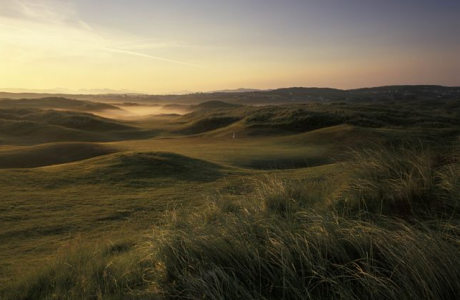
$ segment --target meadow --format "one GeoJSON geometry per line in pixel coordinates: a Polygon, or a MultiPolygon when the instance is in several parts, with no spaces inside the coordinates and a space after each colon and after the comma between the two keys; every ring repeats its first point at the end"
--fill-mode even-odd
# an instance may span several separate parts
{"type": "Polygon", "coordinates": [[[392,99],[368,100],[358,92],[355,100],[334,99],[293,104],[283,100],[284,90],[260,95],[261,99],[276,99],[284,103],[252,105],[248,95],[204,95],[202,103],[188,95],[180,99],[144,99],[146,103],[130,104],[98,99],[72,100],[57,98],[0,101],[0,299],[455,299],[460,292],[460,225],[459,221],[460,195],[460,99],[392,99]],[[129,115],[132,107],[150,106],[149,113],[141,116],[129,115]]]}

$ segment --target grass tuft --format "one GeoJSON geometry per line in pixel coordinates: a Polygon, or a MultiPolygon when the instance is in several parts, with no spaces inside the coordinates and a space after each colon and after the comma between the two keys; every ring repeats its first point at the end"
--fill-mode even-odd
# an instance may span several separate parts
{"type": "Polygon", "coordinates": [[[47,265],[39,269],[32,271],[26,276],[19,278],[12,284],[5,289],[1,299],[29,300],[36,299],[137,299],[137,296],[145,295],[149,283],[152,279],[152,263],[136,250],[133,243],[124,241],[101,246],[83,244],[77,239],[59,250],[54,259],[47,265]]]}
{"type": "Polygon", "coordinates": [[[355,215],[360,214],[380,214],[403,218],[409,218],[413,216],[439,213],[450,216],[455,212],[458,205],[458,200],[454,200],[460,191],[460,185],[456,183],[454,174],[460,174],[460,168],[456,165],[445,165],[442,158],[427,149],[404,148],[398,148],[363,150],[354,152],[353,158],[346,170],[348,184],[335,200],[334,208],[341,214],[355,215]]]}

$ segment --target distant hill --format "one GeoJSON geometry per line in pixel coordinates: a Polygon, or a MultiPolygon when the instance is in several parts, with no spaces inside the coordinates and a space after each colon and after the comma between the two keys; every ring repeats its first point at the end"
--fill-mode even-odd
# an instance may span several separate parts
{"type": "Polygon", "coordinates": [[[45,110],[43,111],[38,111],[22,116],[23,119],[39,122],[43,122],[52,125],[56,125],[79,130],[101,132],[121,130],[132,130],[133,128],[115,121],[90,114],[70,111],[65,111],[45,110]]]}
{"type": "Polygon", "coordinates": [[[129,90],[123,90],[101,89],[88,89],[72,90],[63,88],[47,89],[35,89],[13,88],[0,88],[0,92],[13,93],[25,93],[48,94],[70,94],[68,95],[75,94],[136,94],[137,92],[129,90]]]}
{"type": "MultiPolygon", "coordinates": [[[[209,92],[210,93],[242,93],[253,92],[257,92],[264,91],[259,89],[244,88],[240,88],[238,89],[231,89],[217,90],[209,92]]],[[[264,90],[267,91],[269,90],[264,90]]]]}
{"type": "Polygon", "coordinates": [[[9,98],[13,99],[30,98],[56,97],[90,101],[113,103],[133,102],[145,104],[176,104],[191,105],[214,100],[237,104],[256,105],[321,102],[340,101],[353,102],[406,101],[419,100],[460,99],[460,87],[449,87],[433,85],[402,85],[398,86],[389,86],[353,89],[347,90],[328,88],[315,88],[295,87],[270,90],[239,89],[235,90],[224,90],[207,93],[193,93],[182,95],[158,95],[136,94],[106,94],[88,95],[78,94],[74,95],[58,94],[45,94],[23,93],[19,94],[11,93],[4,93],[0,92],[0,98],[9,98]]]}
{"type": "Polygon", "coordinates": [[[139,135],[144,133],[139,129],[120,122],[104,118],[87,113],[68,111],[45,110],[30,108],[23,108],[19,109],[0,109],[0,139],[4,143],[14,144],[18,145],[25,144],[37,144],[54,142],[75,141],[86,141],[86,142],[119,140],[120,138],[139,137],[139,135]]]}
{"type": "MultiPolygon", "coordinates": [[[[307,132],[323,128],[345,124],[367,128],[432,128],[447,129],[446,134],[452,134],[460,129],[460,100],[422,100],[392,101],[390,105],[384,102],[358,102],[352,103],[344,101],[336,102],[320,102],[286,105],[252,106],[231,106],[225,105],[221,108],[194,110],[190,113],[184,115],[178,119],[182,126],[176,133],[191,135],[200,134],[219,136],[236,136],[274,135],[290,134],[307,132]],[[433,110],[438,110],[438,113],[433,115],[433,110]]],[[[213,107],[215,102],[207,102],[202,105],[213,107]]]]}
{"type": "Polygon", "coordinates": [[[0,99],[0,108],[29,108],[52,109],[74,110],[79,111],[94,112],[110,110],[113,111],[121,111],[121,109],[115,106],[109,104],[92,102],[88,101],[76,100],[66,98],[58,97],[47,97],[49,98],[27,99],[20,99],[16,100],[10,99],[0,99]]]}
{"type": "Polygon", "coordinates": [[[192,108],[193,111],[198,110],[220,109],[231,108],[239,107],[242,105],[227,103],[228,102],[218,101],[207,101],[194,106],[192,108]]]}

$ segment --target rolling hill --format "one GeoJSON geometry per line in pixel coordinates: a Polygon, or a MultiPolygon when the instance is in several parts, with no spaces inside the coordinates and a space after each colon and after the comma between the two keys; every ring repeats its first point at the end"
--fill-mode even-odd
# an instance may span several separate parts
{"type": "Polygon", "coordinates": [[[28,99],[0,99],[0,108],[4,109],[13,108],[19,109],[24,108],[54,109],[63,110],[68,110],[89,112],[110,111],[122,111],[119,107],[104,103],[100,103],[88,101],[76,100],[60,97],[46,97],[48,98],[28,99]]]}
{"type": "Polygon", "coordinates": [[[457,100],[439,102],[435,105],[427,106],[422,99],[408,103],[401,103],[396,105],[368,103],[350,104],[342,102],[299,104],[276,106],[240,106],[214,105],[214,101],[207,109],[197,110],[182,116],[177,123],[181,127],[174,132],[188,135],[199,134],[222,136],[230,136],[234,133],[241,137],[246,136],[282,135],[300,133],[345,124],[367,128],[382,128],[443,129],[457,132],[460,128],[460,107],[457,100]]]}
{"type": "Polygon", "coordinates": [[[97,132],[129,130],[133,130],[134,128],[116,121],[86,113],[63,111],[47,110],[45,111],[38,111],[22,116],[23,119],[46,123],[50,125],[55,125],[73,129],[97,132]]]}
{"type": "Polygon", "coordinates": [[[116,152],[116,149],[98,144],[90,143],[54,143],[50,144],[27,147],[14,147],[4,150],[0,150],[0,169],[15,168],[31,168],[47,166],[72,162],[104,155],[116,152]]]}
{"type": "MultiPolygon", "coordinates": [[[[241,248],[232,236],[254,236],[254,248],[248,248],[248,256],[269,245],[273,245],[273,254],[283,254],[280,261],[289,256],[293,243],[290,239],[281,252],[273,238],[286,235],[284,231],[269,233],[272,224],[286,225],[303,224],[299,232],[312,232],[306,241],[331,237],[331,243],[320,249],[330,259],[330,244],[345,241],[343,249],[350,249],[347,238],[361,238],[361,229],[342,239],[334,238],[338,230],[334,227],[324,235],[310,224],[324,220],[338,221],[328,215],[310,215],[310,211],[332,211],[348,196],[356,177],[354,168],[362,162],[364,171],[372,170],[370,188],[379,187],[382,177],[387,185],[374,192],[389,196],[378,198],[375,205],[414,195],[413,204],[429,201],[441,212],[459,211],[443,205],[458,202],[458,156],[447,156],[459,149],[454,147],[460,135],[460,101],[453,99],[415,99],[409,96],[403,101],[387,98],[376,101],[365,97],[376,90],[350,92],[357,98],[342,99],[344,92],[339,90],[295,88],[248,93],[201,95],[186,95],[177,102],[159,102],[169,107],[188,109],[186,115],[164,114],[123,121],[101,117],[88,113],[79,101],[74,108],[43,108],[54,103],[48,100],[40,108],[30,107],[31,100],[17,107],[0,106],[0,213],[0,287],[0,296],[4,283],[17,281],[26,286],[11,286],[12,296],[5,299],[20,299],[15,292],[39,291],[45,299],[54,297],[59,281],[80,291],[100,280],[112,279],[125,288],[123,280],[141,270],[139,282],[145,282],[144,277],[152,268],[137,267],[139,261],[117,265],[114,259],[120,255],[130,256],[139,243],[144,245],[146,233],[161,239],[171,239],[171,245],[180,247],[203,239],[198,249],[214,244],[217,264],[229,256],[233,260],[221,270],[230,270],[239,254],[221,256],[230,245],[241,248]],[[110,253],[108,260],[89,259],[74,247],[108,240],[109,250],[94,251],[85,247],[90,255],[110,253]],[[435,201],[418,197],[418,190],[425,190],[424,183],[436,185],[435,201]],[[66,261],[57,268],[47,262],[69,250],[76,261],[66,261]],[[288,105],[251,106],[236,104],[293,101],[288,105]],[[398,172],[377,173],[388,168],[385,159],[396,166],[398,172]],[[363,161],[354,162],[353,151],[361,152],[363,161]],[[85,260],[88,264],[83,273],[74,272],[85,260]],[[176,234],[191,233],[185,240],[176,239],[176,234]],[[375,157],[366,158],[373,148],[385,150],[375,152],[375,157]],[[401,179],[406,180],[392,192],[391,187],[401,179]],[[455,187],[453,195],[446,193],[445,187],[455,187]],[[201,214],[190,223],[195,210],[201,214]],[[266,240],[259,243],[260,234],[266,234],[266,240]],[[79,283],[88,278],[97,278],[90,282],[79,283]],[[394,151],[395,146],[403,145],[402,150],[394,151]],[[221,230],[216,238],[216,224],[221,230]],[[404,156],[413,151],[417,156],[404,156]],[[407,150],[405,144],[415,148],[407,150]],[[408,157],[416,161],[403,161],[408,157]],[[119,271],[119,276],[109,277],[119,271]]],[[[193,272],[203,269],[202,278],[214,280],[214,271],[189,262],[186,252],[177,259],[193,272]]],[[[168,261],[156,260],[153,268],[167,271],[168,261]]],[[[133,283],[123,293],[136,293],[139,285],[133,283]]],[[[356,266],[353,258],[340,266],[356,266]]],[[[369,246],[359,261],[368,260],[369,246]]],[[[337,270],[334,255],[331,266],[334,275],[337,270]]],[[[413,242],[409,239],[389,239],[399,246],[400,240],[413,242]]],[[[249,268],[258,274],[258,261],[249,268]]],[[[371,239],[383,236],[377,229],[371,239]]],[[[22,299],[36,299],[32,292],[22,299]]],[[[169,287],[176,285],[174,279],[165,284],[169,287]]],[[[390,94],[386,87],[378,95],[390,94]]],[[[202,266],[208,266],[209,259],[204,258],[202,266]]],[[[419,277],[415,276],[414,285],[419,286],[419,277]]],[[[171,248],[172,260],[178,252],[171,248]]],[[[355,249],[351,247],[350,256],[355,257],[355,249]]],[[[406,214],[407,205],[399,207],[406,214]]],[[[396,93],[407,93],[403,87],[396,93]]],[[[362,276],[361,267],[356,276],[362,276]]],[[[62,296],[68,292],[62,287],[62,296]]]]}
{"type": "Polygon", "coordinates": [[[122,139],[139,138],[152,135],[152,132],[146,131],[115,120],[104,118],[87,113],[79,112],[34,109],[29,108],[25,109],[0,109],[0,139],[5,144],[33,144],[70,141],[86,141],[90,142],[99,141],[110,141],[122,139]]]}
{"type": "Polygon", "coordinates": [[[153,180],[194,181],[212,181],[222,177],[222,173],[223,167],[214,163],[173,153],[163,152],[123,152],[100,157],[76,163],[73,167],[82,178],[80,180],[91,182],[106,182],[122,184],[139,184],[143,183],[147,184],[153,180]]]}

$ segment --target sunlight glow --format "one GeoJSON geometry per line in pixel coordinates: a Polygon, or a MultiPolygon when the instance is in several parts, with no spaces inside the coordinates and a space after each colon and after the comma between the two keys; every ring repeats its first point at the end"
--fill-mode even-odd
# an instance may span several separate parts
{"type": "MultiPolygon", "coordinates": [[[[240,0],[234,4],[212,3],[207,0],[196,1],[196,8],[185,3],[175,5],[136,0],[129,3],[102,1],[97,3],[85,0],[0,0],[0,88],[56,89],[63,88],[74,90],[104,88],[154,93],[168,93],[181,90],[200,91],[239,87],[272,88],[287,86],[329,86],[343,88],[391,84],[418,84],[426,83],[451,85],[460,84],[459,73],[460,61],[456,54],[460,49],[460,41],[449,39],[450,47],[445,46],[446,40],[427,41],[419,42],[417,37],[429,34],[439,39],[448,34],[428,33],[425,28],[432,28],[431,24],[420,24],[426,27],[403,28],[399,38],[389,20],[368,28],[352,23],[346,11],[313,1],[302,3],[291,0],[282,5],[270,0],[261,11],[245,10],[240,0]],[[330,17],[327,19],[318,19],[315,9],[330,17]],[[383,33],[381,38],[375,32],[383,33]],[[335,21],[339,17],[344,20],[335,21]]],[[[260,1],[256,0],[250,7],[255,8],[260,1]]]]}

